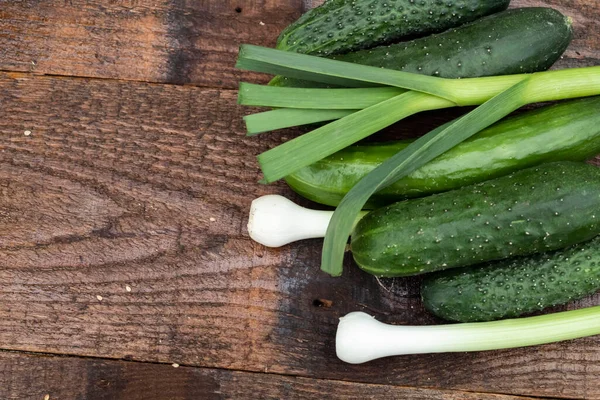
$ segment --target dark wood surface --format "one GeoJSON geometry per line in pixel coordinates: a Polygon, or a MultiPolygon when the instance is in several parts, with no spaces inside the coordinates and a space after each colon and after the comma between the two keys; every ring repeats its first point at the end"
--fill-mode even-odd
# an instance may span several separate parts
{"type": "Polygon", "coordinates": [[[332,397],[343,399],[384,399],[431,400],[443,398],[449,400],[525,400],[534,398],[528,397],[403,387],[386,384],[367,384],[262,373],[256,373],[228,370],[133,362],[0,352],[0,383],[4,400],[28,398],[43,400],[47,395],[49,399],[99,399],[156,400],[163,399],[178,400],[191,399],[214,400],[225,398],[248,399],[262,398],[267,399],[304,399],[309,400],[332,397]]]}
{"type": "MultiPolygon", "coordinates": [[[[361,309],[387,322],[409,324],[439,323],[423,311],[418,294],[418,278],[380,282],[356,269],[348,258],[344,275],[336,280],[319,272],[320,241],[314,240],[274,250],[253,243],[246,235],[248,205],[257,196],[277,192],[308,206],[281,183],[269,186],[256,184],[261,175],[254,156],[298,133],[293,129],[260,138],[245,138],[241,117],[252,111],[235,105],[239,79],[264,82],[266,78],[233,70],[237,46],[245,42],[272,46],[280,29],[318,1],[274,0],[250,1],[29,1],[0,3],[0,143],[0,350],[0,398],[138,398],[309,398],[506,399],[508,395],[559,398],[600,398],[600,338],[592,338],[524,349],[465,354],[398,357],[358,366],[347,366],[334,357],[334,337],[338,316],[361,309]]],[[[515,5],[552,5],[575,19],[576,39],[557,67],[597,65],[600,58],[600,6],[596,1],[513,1],[515,5]]],[[[428,129],[432,119],[431,114],[395,128],[391,134],[428,129]]],[[[600,304],[597,295],[560,309],[600,304]]]]}

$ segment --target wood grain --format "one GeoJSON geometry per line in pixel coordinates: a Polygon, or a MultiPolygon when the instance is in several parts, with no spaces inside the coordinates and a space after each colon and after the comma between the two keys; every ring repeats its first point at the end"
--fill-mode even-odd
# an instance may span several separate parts
{"type": "MultiPolygon", "coordinates": [[[[233,91],[118,81],[41,77],[0,73],[0,329],[0,349],[92,356],[302,376],[307,378],[438,389],[567,398],[599,398],[600,338],[593,338],[526,349],[472,354],[426,355],[387,359],[360,366],[348,366],[335,359],[334,340],[337,318],[351,311],[364,310],[389,323],[424,324],[440,322],[427,315],[420,304],[417,278],[381,283],[355,268],[348,257],[343,278],[331,278],[319,272],[320,242],[313,240],[270,251],[248,239],[245,225],[250,201],[261,194],[280,193],[299,201],[284,185],[263,186],[256,183],[260,176],[254,155],[292,135],[293,131],[257,138],[245,138],[240,121],[242,114],[233,91]]],[[[600,303],[596,295],[570,307],[600,303]]]]}
{"type": "Polygon", "coordinates": [[[273,374],[255,373],[143,363],[34,355],[0,352],[0,392],[4,400],[37,399],[60,400],[64,399],[111,400],[123,399],[132,400],[151,400],[168,399],[172,400],[199,399],[213,400],[222,399],[313,399],[317,398],[344,399],[467,400],[526,400],[531,398],[489,394],[396,387],[389,385],[376,385],[283,376],[273,374]]]}
{"type": "Polygon", "coordinates": [[[303,3],[299,0],[223,0],[217,1],[155,0],[69,0],[3,2],[0,11],[0,70],[46,74],[121,79],[234,88],[240,79],[265,80],[253,74],[242,73],[233,69],[239,45],[245,43],[273,46],[280,31],[303,12],[303,3]]]}
{"type": "MultiPolygon", "coordinates": [[[[320,0],[224,0],[220,1],[150,0],[96,0],[92,1],[72,0],[57,0],[45,1],[32,0],[15,2],[3,2],[0,11],[0,70],[83,77],[111,78],[153,82],[183,84],[224,88],[236,88],[240,79],[266,83],[266,77],[234,70],[238,46],[243,43],[273,46],[280,31],[309,8],[321,4],[320,0]]],[[[511,7],[526,6],[553,6],[574,19],[575,39],[562,60],[557,63],[556,68],[595,65],[600,60],[595,46],[600,40],[600,6],[597,1],[577,0],[513,0],[511,7]]]]}
{"type": "MultiPolygon", "coordinates": [[[[265,398],[311,398],[334,393],[341,398],[506,399],[496,393],[564,398],[599,398],[600,339],[593,338],[526,349],[468,354],[399,357],[358,366],[346,366],[334,357],[334,338],[337,319],[349,311],[364,310],[389,323],[428,324],[440,322],[425,313],[419,301],[418,279],[377,280],[357,270],[348,257],[344,277],[335,280],[318,272],[320,241],[309,241],[271,251],[249,241],[245,226],[250,200],[265,193],[281,193],[308,206],[283,185],[258,186],[260,175],[254,156],[298,133],[294,129],[261,138],[245,138],[240,117],[252,111],[235,106],[236,92],[217,88],[235,88],[240,79],[265,82],[265,77],[236,71],[233,67],[240,42],[272,46],[279,31],[319,0],[193,1],[176,0],[32,1],[3,2],[0,8],[0,70],[13,72],[0,74],[0,348],[164,363],[168,365],[0,353],[0,397],[63,398],[162,398],[169,391],[172,398],[245,398],[259,393],[265,398]],[[104,79],[33,77],[46,74],[104,79]],[[170,362],[202,368],[170,367],[170,362]],[[183,84],[187,86],[158,85],[145,82],[183,84]],[[204,90],[190,85],[216,87],[204,90]]],[[[600,58],[600,5],[580,0],[514,0],[513,6],[552,5],[574,18],[576,39],[557,67],[597,65],[600,58]]],[[[400,136],[422,132],[453,113],[413,118],[388,134],[400,136]]],[[[557,310],[600,303],[598,295],[557,310]]]]}

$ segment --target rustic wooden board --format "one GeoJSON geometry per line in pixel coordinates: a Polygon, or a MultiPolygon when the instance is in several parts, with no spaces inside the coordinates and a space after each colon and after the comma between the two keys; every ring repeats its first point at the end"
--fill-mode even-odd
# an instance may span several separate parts
{"type": "MultiPolygon", "coordinates": [[[[262,194],[279,193],[300,201],[282,184],[262,186],[255,183],[261,177],[253,156],[298,133],[292,130],[258,139],[245,139],[240,119],[246,112],[235,105],[236,92],[217,88],[235,88],[240,79],[264,83],[266,78],[233,70],[239,43],[273,44],[279,31],[305,9],[320,4],[320,0],[173,1],[33,1],[0,3],[0,70],[12,72],[0,74],[0,349],[57,353],[196,366],[204,369],[73,358],[48,358],[0,353],[0,398],[16,398],[27,388],[40,399],[48,386],[62,398],[133,398],[135,392],[149,398],[163,388],[172,390],[173,398],[197,398],[199,394],[245,397],[263,390],[266,398],[313,398],[319,393],[339,393],[341,398],[387,397],[394,398],[509,398],[482,394],[490,392],[558,398],[599,398],[600,339],[592,338],[534,348],[472,354],[411,356],[378,361],[360,366],[348,366],[336,360],[333,348],[337,318],[350,311],[364,310],[387,322],[409,324],[438,323],[420,307],[417,279],[379,282],[355,269],[348,258],[344,277],[333,280],[318,271],[320,241],[310,241],[271,251],[249,241],[245,227],[250,200],[262,194]],[[216,89],[151,84],[134,81],[208,86],[216,89]],[[110,79],[70,79],[58,77],[33,77],[39,74],[110,79]]],[[[600,3],[581,0],[514,0],[513,6],[552,5],[574,18],[576,39],[557,67],[597,65],[600,59],[600,3]]],[[[400,135],[424,131],[453,112],[413,119],[387,134],[400,135]]],[[[565,308],[600,304],[600,296],[594,296],[565,308]]]]}
{"type": "Polygon", "coordinates": [[[230,398],[241,399],[309,399],[323,398],[324,393],[330,399],[390,399],[423,400],[443,399],[452,400],[526,400],[531,398],[504,395],[396,387],[389,385],[377,385],[284,376],[271,374],[243,372],[156,364],[64,357],[57,357],[0,352],[0,392],[4,400],[19,399],[58,400],[67,399],[112,400],[116,399],[139,400],[169,399],[174,400],[194,399],[213,400],[230,398]]]}
{"type": "MultiPolygon", "coordinates": [[[[118,81],[40,77],[11,73],[0,75],[0,345],[5,349],[160,362],[400,386],[552,397],[599,398],[600,338],[593,338],[526,349],[471,354],[410,356],[383,360],[360,366],[348,366],[335,359],[334,340],[337,318],[350,311],[364,310],[389,323],[421,324],[438,322],[424,312],[419,301],[417,279],[381,283],[353,267],[349,258],[343,278],[331,278],[318,271],[320,241],[309,241],[276,250],[268,250],[248,239],[245,227],[250,200],[265,193],[281,193],[297,200],[284,185],[263,186],[256,183],[260,175],[253,155],[283,140],[290,133],[246,139],[240,122],[243,112],[235,103],[235,91],[118,81]]],[[[600,297],[594,296],[569,307],[598,304],[600,297]]]]}
{"type": "MultiPolygon", "coordinates": [[[[191,1],[179,0],[93,0],[60,0],[3,2],[0,11],[0,70],[59,75],[122,79],[166,83],[189,84],[212,87],[236,88],[240,79],[264,82],[266,78],[236,71],[234,67],[238,46],[243,43],[273,46],[279,32],[305,10],[323,2],[318,0],[248,0],[191,1]]],[[[597,1],[581,0],[513,0],[511,7],[526,6],[553,6],[575,19],[576,38],[558,67],[596,65],[600,57],[596,51],[600,36],[600,5],[597,1]]]]}

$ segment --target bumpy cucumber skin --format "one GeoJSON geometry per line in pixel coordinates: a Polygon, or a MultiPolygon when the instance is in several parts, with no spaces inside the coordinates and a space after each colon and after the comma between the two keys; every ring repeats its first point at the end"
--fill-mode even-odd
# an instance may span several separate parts
{"type": "Polygon", "coordinates": [[[542,310],[547,307],[565,304],[592,294],[600,290],[600,236],[591,241],[576,245],[564,250],[496,262],[485,266],[462,268],[434,273],[424,279],[421,289],[422,300],[425,306],[431,313],[444,319],[461,322],[476,322],[518,317],[524,314],[542,310]]]}
{"type": "MultiPolygon", "coordinates": [[[[441,33],[407,42],[330,57],[342,61],[447,78],[458,78],[530,73],[546,70],[564,53],[572,38],[572,22],[558,11],[550,8],[520,8],[509,10],[485,17],[470,24],[441,33]]],[[[315,87],[315,82],[286,78],[279,76],[273,79],[270,84],[276,86],[315,87]]]]}
{"type": "MultiPolygon", "coordinates": [[[[518,170],[554,161],[586,161],[600,152],[600,96],[569,101],[527,112],[498,122],[375,195],[367,202],[366,209],[377,208],[403,199],[423,196],[455,189],[505,175],[518,170]]],[[[322,204],[337,206],[346,193],[361,179],[388,158],[405,148],[410,141],[351,146],[310,166],[303,168],[285,178],[288,185],[303,197],[322,204]]]]}
{"type": "Polygon", "coordinates": [[[416,275],[451,268],[468,266],[491,261],[555,250],[588,240],[600,233],[600,169],[584,163],[558,162],[522,170],[503,177],[429,197],[404,201],[370,212],[358,223],[352,235],[351,247],[355,261],[365,271],[376,276],[391,277],[416,275]]]}
{"type": "Polygon", "coordinates": [[[328,0],[321,6],[308,11],[300,18],[285,29],[280,35],[277,41],[277,48],[282,50],[326,56],[368,48],[410,36],[424,35],[449,29],[508,8],[509,0],[455,0],[451,1],[433,0],[391,0],[387,1],[375,0],[328,0]]]}

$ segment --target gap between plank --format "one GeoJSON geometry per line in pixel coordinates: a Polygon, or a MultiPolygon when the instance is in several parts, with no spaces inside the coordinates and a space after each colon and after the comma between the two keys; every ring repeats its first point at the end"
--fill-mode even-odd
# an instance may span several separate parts
{"type": "MultiPolygon", "coordinates": [[[[244,370],[199,366],[182,363],[178,363],[178,368],[191,368],[205,370],[209,370],[255,374],[307,379],[328,382],[337,382],[347,384],[358,384],[368,386],[389,387],[393,387],[401,389],[430,390],[434,391],[460,393],[511,396],[517,398],[544,400],[548,399],[577,400],[577,398],[563,397],[532,396],[498,392],[483,392],[463,390],[436,388],[438,387],[424,387],[406,386],[390,384],[371,383],[356,381],[349,381],[338,379],[332,379],[282,373],[265,372],[250,370],[244,370]]],[[[0,353],[9,353],[19,355],[37,357],[76,358],[85,360],[96,361],[127,362],[125,363],[147,364],[165,366],[171,366],[173,363],[134,360],[104,357],[91,356],[45,352],[37,352],[9,349],[0,348],[0,353]]]]}
{"type": "Polygon", "coordinates": [[[64,75],[58,74],[38,73],[23,71],[5,70],[0,68],[0,74],[4,74],[9,77],[16,79],[23,78],[56,78],[61,79],[84,80],[109,81],[109,82],[122,83],[141,84],[157,86],[163,86],[186,87],[192,88],[217,90],[225,92],[229,91],[236,92],[239,90],[237,89],[198,85],[190,83],[181,84],[166,82],[160,82],[144,80],[137,80],[103,77],[99,77],[80,75],[64,75]]]}

